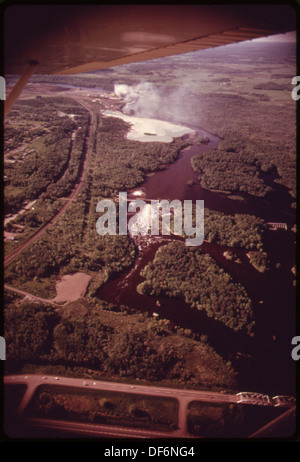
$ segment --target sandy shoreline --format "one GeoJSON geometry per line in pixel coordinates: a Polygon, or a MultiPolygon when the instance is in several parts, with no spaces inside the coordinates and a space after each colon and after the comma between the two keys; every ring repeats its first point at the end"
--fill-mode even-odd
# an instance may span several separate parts
{"type": "Polygon", "coordinates": [[[147,142],[165,142],[167,143],[172,142],[173,138],[182,136],[186,134],[193,134],[195,131],[187,127],[156,119],[145,118],[127,115],[117,111],[104,111],[103,115],[120,118],[126,122],[131,124],[131,128],[127,134],[126,138],[131,140],[147,142]]]}

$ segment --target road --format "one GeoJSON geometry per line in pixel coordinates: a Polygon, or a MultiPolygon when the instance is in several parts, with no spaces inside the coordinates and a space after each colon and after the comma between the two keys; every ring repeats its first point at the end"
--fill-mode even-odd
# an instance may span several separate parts
{"type": "Polygon", "coordinates": [[[179,404],[178,421],[178,429],[173,431],[166,432],[147,430],[125,427],[119,427],[108,425],[92,424],[76,422],[40,419],[29,419],[28,421],[31,425],[39,427],[46,427],[78,433],[86,433],[90,435],[96,435],[138,438],[167,438],[193,437],[187,431],[187,412],[189,403],[194,400],[218,403],[237,403],[236,395],[227,394],[186,389],[178,389],[166,387],[139,385],[132,385],[123,383],[98,381],[61,377],[35,375],[25,375],[7,376],[3,379],[5,384],[26,384],[27,388],[18,408],[17,413],[22,418],[25,409],[32,398],[37,387],[41,385],[55,385],[97,390],[107,390],[111,391],[163,397],[168,398],[176,398],[179,404]]]}
{"type": "MultiPolygon", "coordinates": [[[[37,428],[38,432],[41,428],[52,429],[55,431],[59,430],[63,434],[67,433],[69,435],[71,434],[78,438],[88,437],[126,439],[153,439],[170,438],[179,437],[173,433],[175,432],[155,432],[155,431],[139,429],[131,427],[120,427],[109,425],[104,425],[84,423],[79,422],[39,419],[31,419],[25,420],[30,426],[32,428],[37,428]]],[[[191,438],[191,435],[187,436],[191,438]]]]}
{"type": "Polygon", "coordinates": [[[94,119],[93,118],[93,113],[88,106],[84,103],[78,98],[73,98],[80,104],[88,110],[90,115],[90,120],[89,131],[88,135],[86,139],[86,154],[83,163],[80,176],[73,190],[63,205],[55,215],[32,236],[26,241],[4,258],[4,268],[8,265],[26,248],[38,239],[51,225],[55,223],[66,210],[69,206],[73,200],[75,200],[79,193],[82,186],[87,163],[87,161],[90,143],[89,143],[94,119]]]}
{"type": "Polygon", "coordinates": [[[32,299],[43,303],[50,304],[56,306],[60,305],[54,301],[50,299],[45,299],[41,297],[36,296],[23,290],[19,289],[18,289],[7,284],[4,284],[4,289],[9,291],[14,292],[18,294],[28,298],[28,299],[32,299]]]}

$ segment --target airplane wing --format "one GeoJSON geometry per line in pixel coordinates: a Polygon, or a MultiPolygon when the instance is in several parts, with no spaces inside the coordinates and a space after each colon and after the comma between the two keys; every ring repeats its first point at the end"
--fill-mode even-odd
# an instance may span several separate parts
{"type": "Polygon", "coordinates": [[[41,74],[72,74],[95,71],[124,64],[154,59],[232,43],[255,38],[295,30],[296,13],[292,6],[273,5],[134,5],[18,5],[6,6],[4,13],[4,74],[21,74],[21,77],[6,99],[4,109],[4,118],[20,94],[33,72],[41,74]]]}
{"type": "Polygon", "coordinates": [[[22,74],[28,63],[38,63],[37,74],[70,74],[93,71],[105,68],[218,46],[269,35],[296,30],[296,13],[293,7],[286,5],[199,5],[195,4],[187,5],[141,5],[25,5],[6,6],[4,13],[4,66],[5,74],[22,74]]]}

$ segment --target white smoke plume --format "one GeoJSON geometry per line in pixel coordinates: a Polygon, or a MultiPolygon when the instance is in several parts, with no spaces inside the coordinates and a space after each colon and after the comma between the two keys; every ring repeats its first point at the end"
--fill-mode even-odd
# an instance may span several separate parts
{"type": "Polygon", "coordinates": [[[188,79],[181,83],[180,87],[170,87],[162,86],[158,87],[150,82],[142,82],[132,86],[124,84],[115,84],[114,89],[115,94],[123,99],[125,104],[122,109],[123,113],[140,117],[158,119],[180,124],[189,123],[191,114],[199,104],[189,91],[190,83],[188,79]]]}
{"type": "Polygon", "coordinates": [[[161,97],[156,87],[152,83],[146,82],[142,82],[134,86],[130,86],[125,84],[115,84],[114,91],[117,96],[122,97],[126,104],[123,108],[123,112],[126,114],[133,115],[133,114],[140,117],[153,117],[158,114],[161,97]]]}

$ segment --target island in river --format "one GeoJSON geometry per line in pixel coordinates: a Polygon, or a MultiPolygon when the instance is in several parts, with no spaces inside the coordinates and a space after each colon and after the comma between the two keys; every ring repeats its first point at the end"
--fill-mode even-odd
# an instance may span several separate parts
{"type": "MultiPolygon", "coordinates": [[[[6,124],[5,200],[6,214],[15,216],[6,222],[6,231],[14,234],[16,239],[4,242],[7,256],[29,241],[40,229],[44,230],[5,266],[5,280],[9,285],[45,299],[54,300],[57,281],[67,275],[82,273],[91,279],[85,297],[55,306],[21,298],[10,291],[5,292],[5,325],[8,356],[6,366],[8,372],[33,371],[82,376],[168,383],[174,386],[237,391],[247,389],[272,394],[294,394],[295,366],[290,360],[290,339],[294,336],[295,294],[292,269],[295,264],[294,202],[295,180],[295,107],[287,90],[252,89],[258,80],[295,72],[290,51],[271,53],[264,47],[251,50],[250,62],[242,64],[245,55],[236,49],[221,56],[207,53],[152,62],[151,67],[160,77],[150,74],[160,96],[160,106],[131,117],[155,121],[155,126],[141,125],[141,141],[128,139],[131,121],[109,116],[106,110],[122,114],[123,100],[116,98],[111,78],[101,73],[82,77],[78,88],[62,87],[72,77],[54,76],[51,89],[43,81],[46,77],[38,75],[8,117],[6,124]],[[130,236],[99,236],[96,232],[96,205],[101,198],[117,199],[119,191],[127,191],[129,198],[156,199],[205,200],[205,241],[199,250],[187,251],[178,237],[153,236],[134,239],[130,236]],[[185,128],[172,139],[159,139],[158,128],[166,123],[185,128]],[[268,271],[262,272],[252,265],[247,254],[268,260],[268,271]],[[215,74],[230,79],[230,90],[210,78],[215,74]],[[285,222],[288,229],[268,230],[267,222],[285,222]],[[106,90],[85,89],[83,84],[92,79],[106,90]],[[187,66],[190,74],[189,85],[184,85],[187,66]],[[259,68],[262,58],[268,63],[269,69],[259,68]],[[174,97],[183,86],[185,98],[174,97]],[[81,183],[74,201],[71,192],[81,183]],[[174,100],[180,103],[180,110],[175,110],[174,100]],[[170,84],[161,83],[162,75],[170,84]],[[244,200],[233,200],[236,194],[244,200]],[[42,227],[52,220],[51,226],[42,227]]],[[[133,72],[137,65],[114,69],[114,79],[135,87],[136,80],[149,75],[150,64],[141,63],[138,72],[133,72]]],[[[273,77],[281,82],[287,77],[273,77]]]]}

